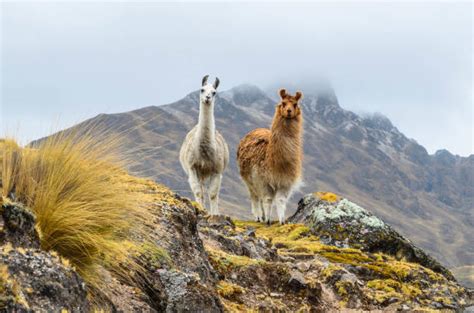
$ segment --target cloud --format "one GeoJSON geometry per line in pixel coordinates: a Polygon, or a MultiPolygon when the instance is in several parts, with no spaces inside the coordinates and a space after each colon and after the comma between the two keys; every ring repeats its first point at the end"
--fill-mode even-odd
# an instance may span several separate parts
{"type": "Polygon", "coordinates": [[[170,103],[198,87],[203,74],[219,75],[223,90],[244,82],[257,84],[264,88],[281,81],[304,81],[305,85],[312,85],[311,77],[325,76],[330,80],[343,107],[357,111],[371,112],[378,111],[388,116],[399,129],[425,146],[431,152],[444,147],[463,156],[473,152],[472,125],[472,4],[440,2],[402,3],[389,2],[325,3],[122,3],[77,2],[73,3],[2,3],[2,69],[3,73],[2,98],[4,120],[24,122],[30,140],[41,133],[25,121],[26,115],[32,115],[46,125],[62,115],[69,125],[73,120],[98,114],[130,110],[147,105],[170,103]]]}

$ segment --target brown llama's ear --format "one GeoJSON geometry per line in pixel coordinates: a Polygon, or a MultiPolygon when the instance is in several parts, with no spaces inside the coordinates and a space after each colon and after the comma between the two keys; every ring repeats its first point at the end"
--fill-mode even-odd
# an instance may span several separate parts
{"type": "Polygon", "coordinates": [[[285,98],[287,94],[286,89],[283,88],[279,90],[279,94],[282,99],[283,99],[285,98]]]}
{"type": "Polygon", "coordinates": [[[297,101],[298,101],[303,98],[303,95],[301,91],[297,91],[295,95],[296,102],[297,101]]]}
{"type": "Polygon", "coordinates": [[[207,75],[203,77],[202,82],[202,86],[205,86],[207,82],[209,75],[207,75]]]}

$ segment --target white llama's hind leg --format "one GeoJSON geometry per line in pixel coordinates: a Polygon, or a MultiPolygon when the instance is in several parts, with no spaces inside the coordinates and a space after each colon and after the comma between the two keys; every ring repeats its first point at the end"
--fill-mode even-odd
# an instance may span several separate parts
{"type": "Polygon", "coordinates": [[[271,222],[271,213],[273,200],[273,196],[269,194],[267,195],[265,195],[262,199],[262,203],[264,214],[264,221],[268,224],[272,223],[271,222]]]}
{"type": "Polygon", "coordinates": [[[285,220],[285,216],[286,206],[289,194],[289,192],[280,190],[276,192],[274,204],[275,205],[280,224],[284,224],[285,220]]]}
{"type": "Polygon", "coordinates": [[[195,197],[195,201],[199,203],[203,209],[205,208],[204,197],[204,191],[202,182],[200,181],[196,172],[190,169],[189,174],[189,179],[188,179],[190,187],[195,197]]]}
{"type": "Polygon", "coordinates": [[[211,215],[217,215],[219,214],[218,201],[221,184],[222,175],[220,174],[216,174],[218,175],[214,175],[210,178],[209,185],[209,193],[210,211],[211,215]]]}

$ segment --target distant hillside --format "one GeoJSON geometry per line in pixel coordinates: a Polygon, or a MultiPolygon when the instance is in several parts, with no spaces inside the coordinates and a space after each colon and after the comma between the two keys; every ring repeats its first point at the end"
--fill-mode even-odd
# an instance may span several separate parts
{"type": "MultiPolygon", "coordinates": [[[[445,264],[451,267],[474,264],[474,251],[472,230],[473,224],[472,212],[474,195],[474,154],[466,158],[453,155],[444,149],[430,156],[423,147],[405,136],[385,116],[362,117],[341,108],[334,92],[329,90],[312,94],[306,92],[303,102],[305,122],[305,157],[304,164],[305,186],[301,189],[304,193],[319,190],[333,191],[351,199],[374,212],[445,264]]],[[[123,151],[134,157],[129,169],[136,174],[150,177],[169,186],[179,193],[190,196],[187,180],[178,160],[178,151],[185,135],[196,123],[198,115],[198,92],[193,92],[177,102],[161,106],[154,106],[119,114],[103,114],[75,126],[80,129],[85,129],[90,125],[104,125],[114,134],[122,133],[125,138],[123,151]]],[[[249,85],[242,85],[218,94],[216,106],[216,125],[229,144],[231,161],[223,181],[221,207],[224,213],[239,218],[251,218],[247,192],[239,176],[235,160],[236,148],[241,137],[255,127],[268,127],[274,111],[275,101],[257,87],[249,85]]],[[[300,192],[289,205],[289,214],[296,210],[296,200],[302,196],[300,192]]]]}

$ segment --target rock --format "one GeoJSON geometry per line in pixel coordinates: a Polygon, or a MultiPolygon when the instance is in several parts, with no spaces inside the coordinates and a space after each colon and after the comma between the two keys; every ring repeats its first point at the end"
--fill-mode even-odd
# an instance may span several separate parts
{"type": "Polygon", "coordinates": [[[288,281],[291,287],[297,290],[304,288],[306,286],[306,282],[304,277],[302,273],[298,271],[295,270],[290,272],[290,277],[289,281],[288,281]]]}
{"type": "Polygon", "coordinates": [[[2,227],[0,231],[0,311],[15,312],[31,311],[40,312],[60,311],[64,309],[73,312],[79,312],[88,311],[90,306],[87,296],[85,285],[81,277],[71,268],[64,264],[57,256],[39,249],[39,237],[34,227],[35,223],[35,217],[28,209],[18,204],[3,203],[0,218],[2,227]]]}
{"type": "Polygon", "coordinates": [[[436,309],[440,309],[444,307],[443,306],[441,303],[435,301],[431,303],[431,306],[436,309]]]}
{"type": "Polygon", "coordinates": [[[247,229],[244,233],[246,236],[251,237],[255,237],[255,230],[254,228],[251,228],[247,229]]]}
{"type": "Polygon", "coordinates": [[[168,270],[160,269],[158,272],[166,290],[167,298],[166,312],[222,312],[223,310],[218,298],[213,295],[212,290],[201,288],[202,287],[199,282],[199,276],[195,275],[191,275],[175,270],[168,270]],[[201,290],[201,292],[196,292],[197,288],[201,290]]]}
{"type": "Polygon", "coordinates": [[[316,194],[308,194],[299,202],[297,212],[287,220],[292,223],[304,223],[310,227],[313,233],[321,238],[323,243],[333,245],[337,247],[346,247],[348,246],[370,252],[382,252],[394,256],[398,259],[402,259],[412,262],[418,263],[432,270],[441,274],[450,280],[455,280],[451,272],[437,261],[397,232],[389,225],[368,211],[354,203],[346,199],[336,199],[333,201],[326,201],[316,194]]]}
{"type": "Polygon", "coordinates": [[[311,265],[310,264],[309,262],[298,262],[296,265],[296,266],[301,272],[305,272],[309,270],[311,265]]]}
{"type": "Polygon", "coordinates": [[[35,248],[39,248],[39,236],[35,228],[35,217],[33,213],[18,203],[4,203],[0,209],[0,245],[4,244],[8,242],[14,247],[35,248]]]}
{"type": "Polygon", "coordinates": [[[215,287],[217,280],[217,275],[209,262],[208,256],[198,231],[198,223],[205,224],[207,228],[211,230],[211,226],[221,230],[234,227],[231,219],[224,216],[201,216],[199,211],[187,199],[181,198],[166,189],[156,196],[161,202],[157,201],[152,210],[155,217],[153,227],[150,231],[150,238],[157,247],[164,250],[167,258],[157,266],[160,268],[156,271],[156,265],[150,263],[149,258],[140,257],[148,273],[142,278],[146,281],[143,290],[148,296],[153,307],[160,311],[175,312],[188,312],[198,310],[212,312],[221,312],[223,309],[217,294],[215,287]]]}

